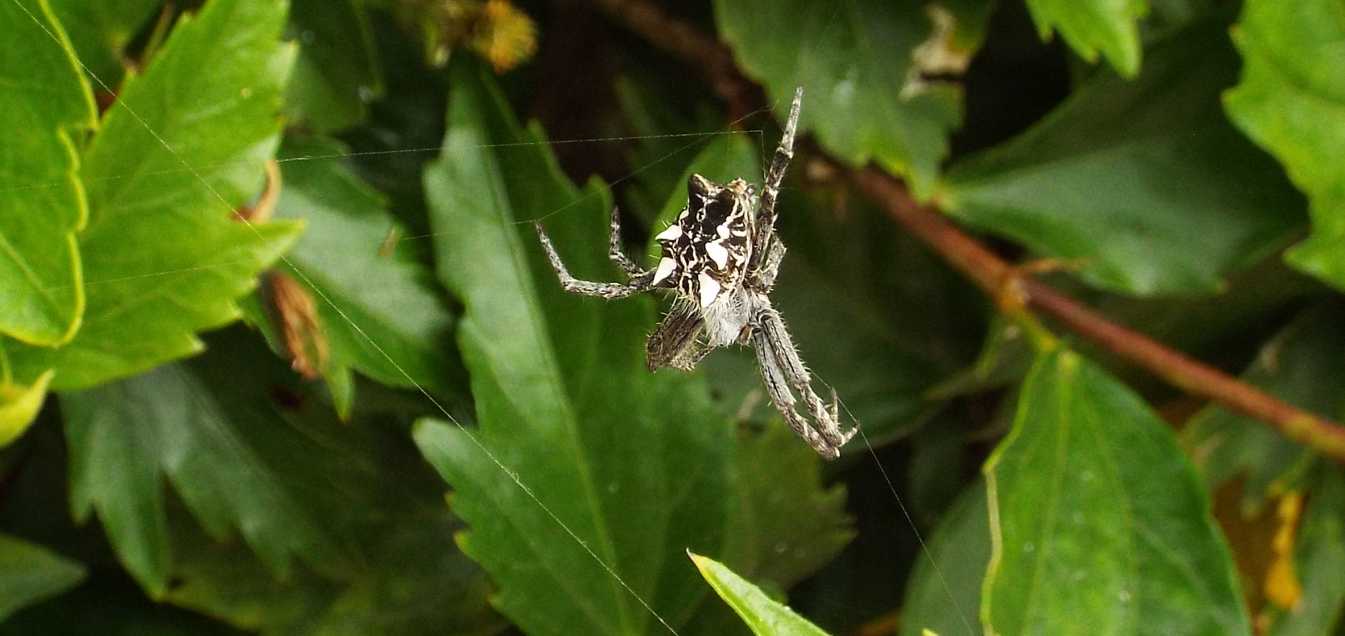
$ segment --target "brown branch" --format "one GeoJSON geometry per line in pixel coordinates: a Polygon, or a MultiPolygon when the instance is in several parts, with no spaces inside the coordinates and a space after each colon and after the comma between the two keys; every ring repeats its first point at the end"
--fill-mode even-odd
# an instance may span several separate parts
{"type": "MultiPolygon", "coordinates": [[[[1046,284],[1031,278],[963,231],[936,210],[916,203],[904,185],[889,175],[874,169],[850,170],[829,159],[825,160],[848,174],[858,187],[882,206],[898,222],[1001,304],[1009,293],[1015,304],[1054,318],[1057,323],[1193,395],[1204,397],[1272,426],[1287,437],[1340,461],[1345,461],[1345,427],[1323,417],[1303,411],[1225,373],[1175,351],[1146,336],[1115,323],[1046,284]]],[[[721,97],[735,105],[755,90],[754,84],[739,73],[730,51],[716,40],[665,13],[663,9],[648,0],[593,0],[597,5],[656,46],[698,66],[721,97]]]]}

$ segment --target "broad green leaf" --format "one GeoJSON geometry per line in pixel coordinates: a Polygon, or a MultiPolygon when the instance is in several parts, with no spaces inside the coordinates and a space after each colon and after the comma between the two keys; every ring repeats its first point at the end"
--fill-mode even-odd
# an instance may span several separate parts
{"type": "Polygon", "coordinates": [[[366,533],[369,563],[342,582],[298,571],[281,581],[237,545],[210,542],[197,531],[174,531],[174,539],[186,548],[174,571],[179,583],[167,593],[167,602],[215,616],[237,628],[277,636],[285,634],[320,636],[371,634],[426,634],[483,635],[501,632],[505,622],[490,610],[486,599],[491,590],[484,572],[443,539],[456,529],[441,498],[436,496],[437,510],[393,511],[378,509],[389,518],[366,533]]]}
{"type": "Polygon", "coordinates": [[[387,385],[403,387],[418,385],[440,393],[448,391],[448,383],[462,373],[449,355],[453,347],[450,333],[452,319],[429,270],[400,249],[384,255],[379,249],[390,232],[401,232],[400,226],[388,212],[383,198],[338,162],[326,158],[346,153],[346,145],[322,138],[290,138],[280,154],[289,160],[282,164],[284,187],[276,207],[276,218],[303,220],[307,231],[290,252],[288,270],[301,272],[294,278],[310,289],[319,315],[321,335],[329,343],[329,367],[324,374],[329,378],[346,374],[352,368],[387,385]]]}
{"type": "MultiPolygon", "coordinates": [[[[1277,495],[1295,486],[1295,481],[1305,476],[1316,455],[1311,449],[1289,440],[1263,422],[1212,404],[1195,416],[1182,432],[1183,443],[1190,451],[1211,489],[1235,477],[1244,476],[1245,508],[1257,510],[1266,497],[1277,495]]],[[[1345,377],[1345,360],[1338,354],[1345,349],[1345,335],[1339,328],[1345,309],[1340,304],[1330,303],[1306,311],[1265,345],[1241,379],[1297,406],[1333,418],[1345,417],[1345,404],[1340,400],[1340,380],[1345,377]]]]}
{"type": "Polygon", "coordinates": [[[948,155],[948,134],[961,120],[960,91],[950,85],[923,83],[912,70],[915,49],[931,35],[931,25],[922,3],[911,0],[860,0],[842,3],[815,2],[808,0],[719,0],[715,2],[716,20],[722,37],[732,46],[740,67],[764,84],[778,117],[785,116],[796,87],[805,89],[799,132],[811,131],[828,151],[849,164],[860,166],[873,161],[889,172],[907,177],[919,197],[928,197],[939,170],[939,162],[948,155]]]}
{"type": "Polygon", "coordinates": [[[37,345],[57,345],[73,337],[80,324],[85,305],[80,256],[74,233],[86,222],[87,203],[77,176],[80,136],[97,126],[94,103],[63,31],[40,0],[9,0],[0,7],[0,32],[6,34],[0,44],[0,129],[5,140],[0,152],[0,287],[0,333],[37,345]]]}
{"type": "MultiPolygon", "coordinates": [[[[45,0],[68,34],[81,63],[110,89],[115,90],[125,72],[123,57],[127,47],[138,32],[162,7],[164,0],[45,0]]],[[[97,91],[105,90],[96,80],[93,85],[97,91]]]]}
{"type": "Polygon", "coordinates": [[[79,236],[88,297],[83,326],[74,340],[56,350],[16,346],[10,351],[16,379],[27,380],[52,367],[57,371],[52,387],[58,390],[78,389],[139,372],[164,362],[199,352],[202,346],[194,332],[232,322],[239,316],[234,300],[254,287],[256,273],[277,259],[297,234],[298,226],[281,222],[246,225],[234,219],[234,210],[261,190],[263,162],[271,157],[277,140],[279,99],[294,50],[279,43],[285,5],[277,0],[210,0],[198,16],[184,16],[143,76],[129,80],[84,157],[83,176],[90,204],[88,224],[79,236]]]}
{"type": "Polygon", "coordinates": [[[1082,57],[1090,62],[1096,62],[1099,52],[1124,76],[1134,78],[1140,69],[1141,51],[1138,22],[1148,9],[1147,0],[1028,0],[1027,4],[1040,35],[1045,39],[1055,30],[1082,57]]]}
{"type": "Polygon", "coordinates": [[[296,122],[319,132],[342,130],[363,121],[367,113],[367,103],[381,95],[383,88],[376,51],[363,2],[359,0],[292,0],[290,29],[300,48],[285,99],[286,114],[296,122]]]}
{"type": "Polygon", "coordinates": [[[284,376],[269,370],[270,355],[248,352],[248,344],[231,343],[230,350],[185,363],[167,365],[146,374],[86,391],[63,394],[61,401],[71,459],[71,509],[80,521],[96,510],[121,561],[154,597],[165,593],[173,562],[164,489],[166,479],[210,535],[221,538],[236,532],[269,567],[284,577],[296,556],[320,572],[341,574],[352,567],[349,529],[330,521],[344,518],[339,512],[368,502],[350,501],[355,484],[379,480],[377,472],[364,457],[353,431],[338,436],[328,430],[332,424],[297,423],[282,416],[265,398],[270,385],[280,385],[284,376]]]}
{"type": "Polygon", "coordinates": [[[0,621],[3,621],[20,608],[61,593],[75,586],[85,577],[85,568],[81,565],[40,546],[0,533],[0,621]]]}
{"type": "MultiPolygon", "coordinates": [[[[6,446],[23,434],[36,418],[45,399],[54,371],[48,370],[43,373],[30,385],[14,384],[0,372],[0,447],[6,446]]],[[[3,367],[3,351],[0,351],[0,367],[3,367]]]]}
{"type": "Polygon", "coordinates": [[[425,174],[439,258],[439,274],[466,306],[458,331],[481,426],[470,433],[439,422],[420,422],[414,435],[423,452],[456,490],[451,505],[472,529],[458,540],[464,551],[488,570],[501,588],[494,605],[528,633],[639,633],[659,626],[616,576],[669,621],[684,617],[704,597],[703,585],[674,565],[687,545],[715,553],[722,546],[729,489],[725,470],[732,439],[726,423],[706,416],[705,399],[694,383],[672,374],[651,375],[644,369],[642,339],[653,320],[652,305],[638,298],[610,304],[567,294],[559,288],[530,227],[515,222],[579,201],[546,225],[577,276],[614,276],[605,250],[609,198],[597,183],[580,192],[566,181],[548,153],[538,146],[481,147],[485,144],[540,140],[539,132],[520,130],[483,70],[463,60],[454,65],[444,154],[425,174]]]}
{"type": "Polygon", "coordinates": [[[928,542],[928,552],[923,551],[917,556],[910,576],[902,606],[902,636],[920,636],[926,629],[942,634],[980,633],[976,614],[981,605],[981,588],[991,553],[991,545],[985,484],[978,481],[960,495],[948,510],[928,542]]]}
{"type": "Polygon", "coordinates": [[[1345,24],[1337,0],[1309,0],[1288,3],[1275,0],[1249,0],[1232,34],[1244,61],[1241,82],[1225,94],[1226,111],[1238,128],[1282,162],[1292,181],[1310,198],[1313,229],[1311,236],[1288,253],[1289,263],[1338,287],[1345,289],[1345,164],[1334,159],[1345,142],[1345,76],[1339,72],[1345,62],[1345,24]]]}
{"type": "Polygon", "coordinates": [[[1223,275],[1249,265],[1277,250],[1301,226],[1300,205],[1275,164],[1228,125],[1220,113],[1219,93],[1233,81],[1237,62],[1219,23],[1208,20],[1174,35],[1155,48],[1142,74],[1134,82],[1101,72],[1037,125],[1012,141],[959,163],[950,172],[939,199],[950,214],[974,226],[1020,241],[1042,256],[1078,260],[1085,282],[1121,293],[1140,295],[1213,292],[1221,289],[1223,275]]]}
{"type": "Polygon", "coordinates": [[[983,588],[982,620],[987,631],[998,633],[1251,634],[1251,628],[1235,577],[1231,556],[1212,519],[1208,498],[1169,428],[1134,393],[1076,354],[1064,349],[1043,353],[1022,387],[1014,428],[986,463],[993,554],[983,588]]]}
{"type": "Polygon", "coordinates": [[[687,552],[700,573],[721,598],[732,607],[757,636],[825,636],[826,633],[786,606],[772,599],[754,585],[723,565],[710,558],[687,552]]]}
{"type": "Polygon", "coordinates": [[[1296,538],[1295,568],[1303,588],[1303,595],[1297,607],[1283,612],[1275,612],[1265,633],[1271,636],[1308,636],[1331,633],[1332,628],[1340,629],[1345,612],[1345,579],[1339,575],[1345,568],[1345,480],[1338,466],[1322,466],[1309,495],[1307,509],[1296,538]]]}
{"type": "MultiPolygon", "coordinates": [[[[359,460],[379,466],[377,477],[361,485],[351,485],[364,505],[346,507],[329,520],[334,523],[355,524],[358,530],[352,534],[362,559],[348,575],[330,579],[299,568],[281,580],[237,543],[216,543],[180,515],[171,515],[172,540],[180,549],[172,570],[176,584],[166,593],[165,601],[221,618],[235,627],[268,635],[295,634],[330,636],[341,634],[491,634],[502,630],[504,621],[486,603],[490,587],[484,572],[445,540],[460,528],[443,502],[441,483],[425,463],[416,461],[414,446],[400,443],[376,454],[362,448],[359,460]]],[[[401,437],[402,430],[388,430],[378,438],[401,437]]],[[[341,427],[328,413],[325,426],[341,427]]]]}
{"type": "MultiPolygon", "coordinates": [[[[457,540],[465,552],[488,570],[500,589],[493,604],[527,633],[641,633],[663,631],[653,612],[675,627],[684,626],[702,606],[709,592],[688,568],[677,567],[686,548],[720,554],[736,520],[730,498],[743,495],[734,476],[750,469],[778,475],[777,456],[753,466],[736,457],[731,427],[710,407],[703,384],[680,373],[645,371],[643,340],[656,317],[648,298],[606,303],[562,292],[529,226],[517,223],[573,203],[545,223],[575,275],[609,280],[618,274],[606,258],[609,198],[598,183],[580,191],[567,181],[543,146],[498,144],[540,141],[540,132],[521,130],[484,70],[462,58],[451,69],[452,92],[443,155],[426,174],[441,277],[465,304],[458,337],[469,372],[480,426],[469,430],[430,420],[419,423],[414,436],[424,453],[454,489],[450,505],[470,528],[457,540]]],[[[798,513],[816,506],[818,495],[803,497],[798,513]]],[[[807,554],[778,576],[796,575],[807,554]]],[[[760,545],[761,535],[743,540],[760,545]]]]}

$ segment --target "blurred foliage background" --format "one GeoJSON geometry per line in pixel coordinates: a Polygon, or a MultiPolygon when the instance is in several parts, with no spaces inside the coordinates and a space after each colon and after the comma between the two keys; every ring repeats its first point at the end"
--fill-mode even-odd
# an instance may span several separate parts
{"type": "Polygon", "coordinates": [[[849,178],[866,167],[903,180],[911,196],[1102,315],[1324,418],[1345,418],[1345,115],[1345,5],[1338,0],[910,0],[721,0],[656,4],[645,0],[0,0],[0,628],[0,634],[735,634],[1107,633],[1345,634],[1345,442],[1298,432],[1293,442],[1265,423],[1174,388],[1003,297],[988,297],[891,218],[849,178]],[[645,371],[642,343],[667,300],[596,301],[562,293],[528,225],[542,219],[577,276],[616,279],[605,253],[608,211],[621,208],[631,253],[653,255],[648,237],[683,206],[688,175],[759,180],[793,87],[805,87],[800,150],[781,200],[780,232],[790,248],[774,297],[808,363],[865,431],[835,463],[823,462],[791,435],[764,397],[750,350],[717,351],[693,374],[645,371]],[[716,39],[732,56],[727,68],[705,67],[716,39]],[[725,73],[751,81],[746,91],[724,91],[725,73]]]}

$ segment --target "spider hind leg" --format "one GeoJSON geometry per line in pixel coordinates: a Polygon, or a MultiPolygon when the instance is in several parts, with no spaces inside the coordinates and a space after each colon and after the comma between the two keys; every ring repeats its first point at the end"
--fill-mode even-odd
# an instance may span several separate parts
{"type": "Polygon", "coordinates": [[[773,308],[767,307],[758,312],[752,337],[763,379],[773,402],[793,429],[820,454],[829,459],[839,456],[840,449],[858,430],[841,431],[839,422],[838,403],[833,395],[833,404],[828,404],[811,388],[811,376],[804,366],[778,313],[773,308]],[[800,400],[811,419],[805,419],[794,410],[800,400]]]}

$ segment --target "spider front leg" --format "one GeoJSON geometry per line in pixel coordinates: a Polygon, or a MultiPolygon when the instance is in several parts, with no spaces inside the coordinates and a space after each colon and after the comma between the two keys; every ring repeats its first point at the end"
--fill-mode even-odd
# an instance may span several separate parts
{"type": "Polygon", "coordinates": [[[569,292],[609,299],[623,298],[648,290],[652,287],[653,272],[642,272],[631,278],[630,282],[625,284],[619,283],[593,282],[576,279],[568,271],[541,225],[535,224],[538,236],[550,263],[558,277],[562,288],[569,292]]]}
{"type": "Polygon", "coordinates": [[[766,176],[755,221],[754,244],[758,247],[749,266],[749,270],[753,270],[760,265],[762,258],[770,253],[770,245],[774,237],[773,233],[774,225],[777,216],[776,207],[780,189],[788,166],[794,155],[793,147],[801,106],[803,91],[802,87],[798,87],[795,92],[790,111],[780,142],[776,149],[766,176]]]}
{"type": "Polygon", "coordinates": [[[794,430],[826,458],[836,458],[839,454],[839,449],[853,436],[857,429],[841,432],[835,398],[830,406],[812,390],[810,373],[803,364],[779,314],[767,305],[756,313],[752,338],[765,381],[773,401],[794,430]],[[798,393],[812,421],[803,420],[793,409],[796,402],[793,392],[798,393]]]}
{"type": "Polygon", "coordinates": [[[760,288],[768,292],[771,290],[778,275],[780,266],[787,251],[785,246],[773,231],[767,244],[765,256],[757,275],[757,280],[760,288]]]}
{"type": "Polygon", "coordinates": [[[618,207],[613,207],[610,224],[609,257],[616,264],[631,278],[638,278],[646,273],[630,257],[625,254],[621,237],[620,221],[618,207]]]}

